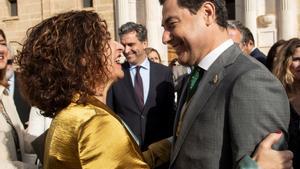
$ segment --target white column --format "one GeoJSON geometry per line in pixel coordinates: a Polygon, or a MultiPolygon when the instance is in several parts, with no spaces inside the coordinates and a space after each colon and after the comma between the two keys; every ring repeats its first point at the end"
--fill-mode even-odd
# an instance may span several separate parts
{"type": "Polygon", "coordinates": [[[162,14],[162,8],[160,5],[158,0],[146,0],[146,6],[145,4],[146,10],[146,25],[148,32],[148,46],[157,49],[160,54],[162,61],[163,64],[167,65],[168,63],[168,52],[167,45],[165,45],[162,43],[162,39],[163,29],[161,26],[162,14]]]}
{"type": "Polygon", "coordinates": [[[257,5],[257,0],[244,0],[245,14],[245,26],[249,28],[253,35],[255,42],[255,46],[257,42],[257,22],[256,24],[257,13],[256,9],[257,5]]]}
{"type": "Polygon", "coordinates": [[[244,23],[245,19],[244,14],[245,16],[244,5],[244,0],[235,0],[235,19],[243,23],[244,23]]]}
{"type": "Polygon", "coordinates": [[[257,5],[257,16],[265,15],[266,13],[266,0],[258,0],[257,3],[256,7],[257,5]]]}
{"type": "MultiPolygon", "coordinates": [[[[128,7],[129,11],[129,21],[136,22],[137,20],[137,7],[136,3],[137,4],[136,0],[128,0],[129,4],[129,9],[128,7]]],[[[122,1],[124,0],[120,0],[118,1],[122,1]]]]}
{"type": "Polygon", "coordinates": [[[115,2],[117,5],[117,9],[115,10],[116,14],[116,35],[117,39],[119,38],[118,33],[118,28],[124,24],[130,21],[135,22],[136,22],[136,0],[115,0],[115,2]]]}
{"type": "Polygon", "coordinates": [[[129,21],[129,4],[128,0],[116,0],[117,4],[117,11],[116,9],[117,15],[117,28],[129,21]]]}
{"type": "Polygon", "coordinates": [[[279,9],[279,39],[283,39],[287,40],[294,37],[297,37],[297,27],[298,23],[296,9],[297,4],[296,0],[280,0],[279,9]]]}

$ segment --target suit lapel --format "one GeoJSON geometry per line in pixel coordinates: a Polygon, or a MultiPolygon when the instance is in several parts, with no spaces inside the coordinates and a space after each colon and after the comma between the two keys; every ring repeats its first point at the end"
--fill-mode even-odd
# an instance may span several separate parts
{"type": "MultiPolygon", "coordinates": [[[[187,81],[189,80],[190,76],[189,74],[189,76],[185,82],[184,82],[181,93],[181,97],[179,98],[177,106],[175,119],[174,122],[173,131],[173,135],[176,136],[176,133],[178,124],[180,117],[181,111],[185,102],[186,97],[187,93],[186,90],[187,92],[187,83],[188,85],[187,81]]],[[[174,137],[174,139],[178,139],[175,137],[174,137]]],[[[177,140],[173,140],[175,141],[177,140]]],[[[174,144],[173,145],[174,147],[174,144]]]]}
{"type": "MultiPolygon", "coordinates": [[[[199,114],[204,113],[202,110],[208,100],[215,90],[222,82],[224,75],[224,71],[226,66],[234,62],[236,58],[241,51],[237,49],[235,45],[233,45],[222,54],[211,66],[204,74],[193,97],[191,99],[187,106],[184,106],[182,110],[180,110],[180,114],[185,112],[182,124],[180,133],[176,140],[172,150],[172,154],[170,164],[174,163],[175,160],[184,141],[186,136],[187,136],[188,132],[199,114]]],[[[182,105],[184,101],[183,97],[180,98],[180,102],[182,105]]],[[[175,122],[177,128],[178,117],[175,122]]],[[[184,92],[182,96],[185,96],[185,90],[184,92]]],[[[178,111],[176,116],[181,116],[178,114],[178,111]]],[[[185,85],[184,90],[186,89],[185,85]]]]}
{"type": "Polygon", "coordinates": [[[171,153],[172,155],[175,147],[175,144],[177,140],[176,134],[177,130],[178,123],[180,118],[180,114],[182,113],[181,111],[183,107],[185,101],[187,88],[187,80],[188,81],[190,77],[188,77],[186,82],[185,80],[184,85],[182,88],[181,95],[181,96],[178,101],[178,103],[176,111],[174,123],[173,128],[173,139],[171,153]]]}

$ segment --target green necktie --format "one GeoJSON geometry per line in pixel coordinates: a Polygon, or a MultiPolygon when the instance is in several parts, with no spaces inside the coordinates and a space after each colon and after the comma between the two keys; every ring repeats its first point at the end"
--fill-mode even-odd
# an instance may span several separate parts
{"type": "MultiPolygon", "coordinates": [[[[204,69],[201,68],[197,66],[192,70],[188,83],[187,91],[186,104],[190,103],[189,102],[189,101],[195,92],[200,81],[204,73],[204,69]]],[[[185,111],[184,111],[182,112],[181,112],[179,121],[178,122],[176,132],[176,136],[178,136],[180,132],[182,123],[184,117],[185,111]]]]}
{"type": "Polygon", "coordinates": [[[186,101],[188,102],[195,92],[199,83],[199,82],[201,79],[203,75],[204,71],[203,69],[197,66],[195,67],[194,68],[191,73],[191,76],[188,82],[187,94],[187,98],[186,101]]]}

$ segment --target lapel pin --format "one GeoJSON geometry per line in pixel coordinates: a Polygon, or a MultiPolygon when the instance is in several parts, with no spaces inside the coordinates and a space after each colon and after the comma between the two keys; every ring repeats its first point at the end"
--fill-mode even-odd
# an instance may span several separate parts
{"type": "Polygon", "coordinates": [[[212,82],[214,83],[212,84],[217,84],[219,81],[219,77],[217,73],[213,78],[212,82]]]}

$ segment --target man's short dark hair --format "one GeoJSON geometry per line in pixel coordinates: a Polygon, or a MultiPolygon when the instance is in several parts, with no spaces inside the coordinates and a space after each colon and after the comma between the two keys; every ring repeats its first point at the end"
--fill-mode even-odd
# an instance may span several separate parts
{"type": "Polygon", "coordinates": [[[121,38],[122,36],[123,35],[131,32],[135,32],[137,33],[136,35],[139,41],[143,41],[141,42],[147,41],[147,30],[145,26],[141,24],[139,24],[132,22],[128,22],[124,24],[118,29],[118,33],[121,38]]]}
{"type": "Polygon", "coordinates": [[[252,33],[251,32],[247,27],[243,27],[241,30],[243,36],[242,41],[244,43],[249,43],[251,39],[252,43],[253,41],[253,46],[255,43],[254,38],[252,33]]]}
{"type": "MultiPolygon", "coordinates": [[[[191,13],[196,14],[198,10],[199,10],[203,3],[207,1],[211,2],[215,5],[216,9],[216,17],[217,15],[216,21],[218,25],[224,28],[228,27],[227,26],[227,22],[228,16],[227,11],[224,0],[176,0],[178,4],[178,6],[183,7],[188,9],[191,13]]],[[[166,0],[159,0],[160,4],[162,5],[164,4],[166,0]]]]}
{"type": "Polygon", "coordinates": [[[228,23],[227,28],[232,29],[234,29],[240,31],[242,36],[241,43],[249,43],[251,39],[254,45],[255,43],[253,35],[249,29],[243,25],[240,21],[236,20],[232,20],[234,21],[228,21],[228,23]]]}
{"type": "Polygon", "coordinates": [[[228,21],[228,23],[227,28],[231,29],[235,29],[240,31],[240,33],[243,26],[244,28],[244,26],[240,21],[236,20],[232,20],[228,21]]]}

